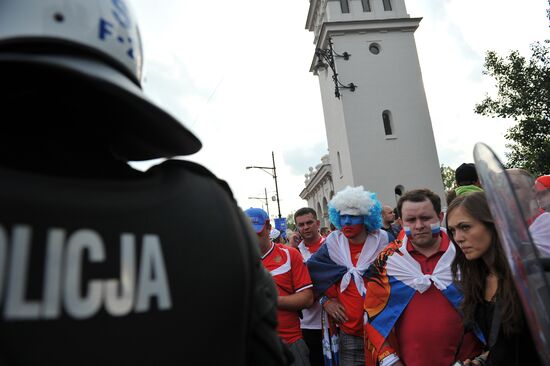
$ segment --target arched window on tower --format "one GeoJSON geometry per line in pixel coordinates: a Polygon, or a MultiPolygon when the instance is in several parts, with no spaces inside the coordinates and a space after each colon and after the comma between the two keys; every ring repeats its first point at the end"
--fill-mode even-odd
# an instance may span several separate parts
{"type": "Polygon", "coordinates": [[[340,153],[338,150],[337,155],[337,160],[339,172],[340,179],[341,178],[343,177],[342,168],[340,153]]]}
{"type": "Polygon", "coordinates": [[[383,6],[385,11],[392,11],[392,9],[391,0],[382,0],[383,2],[383,6]]]}
{"type": "Polygon", "coordinates": [[[349,0],[340,0],[341,8],[342,13],[348,13],[350,12],[349,7],[349,0]]]}
{"type": "Polygon", "coordinates": [[[382,114],[382,118],[383,122],[384,130],[386,136],[389,137],[394,135],[393,123],[391,115],[391,113],[389,110],[385,110],[382,114]]]}
{"type": "Polygon", "coordinates": [[[371,12],[371,9],[370,0],[362,0],[362,5],[364,13],[365,12],[371,12]]]}

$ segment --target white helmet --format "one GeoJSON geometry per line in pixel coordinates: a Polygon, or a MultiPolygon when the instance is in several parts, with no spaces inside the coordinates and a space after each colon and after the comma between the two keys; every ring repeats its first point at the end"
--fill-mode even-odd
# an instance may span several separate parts
{"type": "Polygon", "coordinates": [[[107,93],[118,102],[118,108],[135,109],[132,117],[139,126],[136,131],[131,131],[120,144],[118,153],[129,160],[143,160],[196,153],[201,147],[200,141],[173,117],[146,98],[141,89],[142,57],[141,39],[134,15],[125,0],[0,0],[0,67],[4,68],[7,64],[45,67],[45,70],[57,70],[71,78],[76,78],[86,83],[84,87],[96,88],[107,93]]]}

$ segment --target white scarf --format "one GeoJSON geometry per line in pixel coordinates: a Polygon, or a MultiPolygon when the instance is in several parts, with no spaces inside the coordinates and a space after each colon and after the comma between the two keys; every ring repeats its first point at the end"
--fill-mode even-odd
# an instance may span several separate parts
{"type": "MultiPolygon", "coordinates": [[[[451,264],[454,259],[456,252],[454,245],[450,242],[448,248],[439,260],[432,274],[431,275],[423,274],[420,265],[409,253],[406,248],[408,239],[405,235],[399,251],[402,255],[395,253],[388,258],[386,265],[387,274],[392,276],[421,293],[425,292],[429,288],[433,282],[437,289],[441,290],[445,290],[453,281],[451,269],[451,264]]],[[[441,232],[445,232],[444,228],[441,228],[441,232]]]]}
{"type": "Polygon", "coordinates": [[[388,238],[385,232],[379,230],[373,233],[369,233],[364,244],[357,262],[356,266],[353,265],[350,253],[349,242],[342,232],[338,231],[332,233],[327,237],[325,241],[331,260],[338,265],[346,267],[347,271],[341,279],[340,287],[340,291],[344,293],[350,282],[352,277],[359,292],[363,297],[367,293],[362,276],[369,266],[374,260],[382,249],[388,244],[388,238]]]}

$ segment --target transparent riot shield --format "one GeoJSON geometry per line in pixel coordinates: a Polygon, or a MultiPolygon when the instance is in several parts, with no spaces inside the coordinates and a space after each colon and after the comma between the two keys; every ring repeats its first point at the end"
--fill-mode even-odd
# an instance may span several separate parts
{"type": "Polygon", "coordinates": [[[537,349],[543,364],[550,366],[550,291],[548,278],[543,263],[548,260],[543,258],[545,251],[540,248],[550,247],[547,238],[536,237],[537,233],[532,230],[534,224],[542,219],[548,219],[549,213],[544,213],[538,206],[535,195],[534,180],[527,172],[519,170],[506,170],[492,150],[486,145],[482,143],[477,143],[474,149],[474,157],[479,178],[486,193],[491,212],[509,263],[517,290],[537,349]]]}

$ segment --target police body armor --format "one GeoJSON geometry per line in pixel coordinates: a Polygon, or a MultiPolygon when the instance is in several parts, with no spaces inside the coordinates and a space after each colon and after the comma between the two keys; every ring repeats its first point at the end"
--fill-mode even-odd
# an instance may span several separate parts
{"type": "Polygon", "coordinates": [[[139,32],[126,0],[0,0],[0,103],[3,112],[0,121],[0,365],[158,365],[181,364],[280,365],[286,363],[284,351],[276,332],[276,293],[271,278],[262,267],[256,238],[225,184],[198,164],[169,160],[141,174],[131,169],[125,162],[188,155],[200,150],[200,141],[178,121],[146,98],[140,87],[142,58],[139,32]]]}
{"type": "Polygon", "coordinates": [[[0,362],[4,365],[75,365],[126,364],[141,365],[184,364],[193,361],[203,364],[281,364],[281,349],[273,329],[275,322],[274,301],[276,297],[270,278],[261,265],[257,248],[247,223],[225,187],[200,166],[183,162],[169,161],[151,169],[142,178],[131,181],[97,181],[62,179],[0,169],[0,283],[1,289],[0,362]]]}

